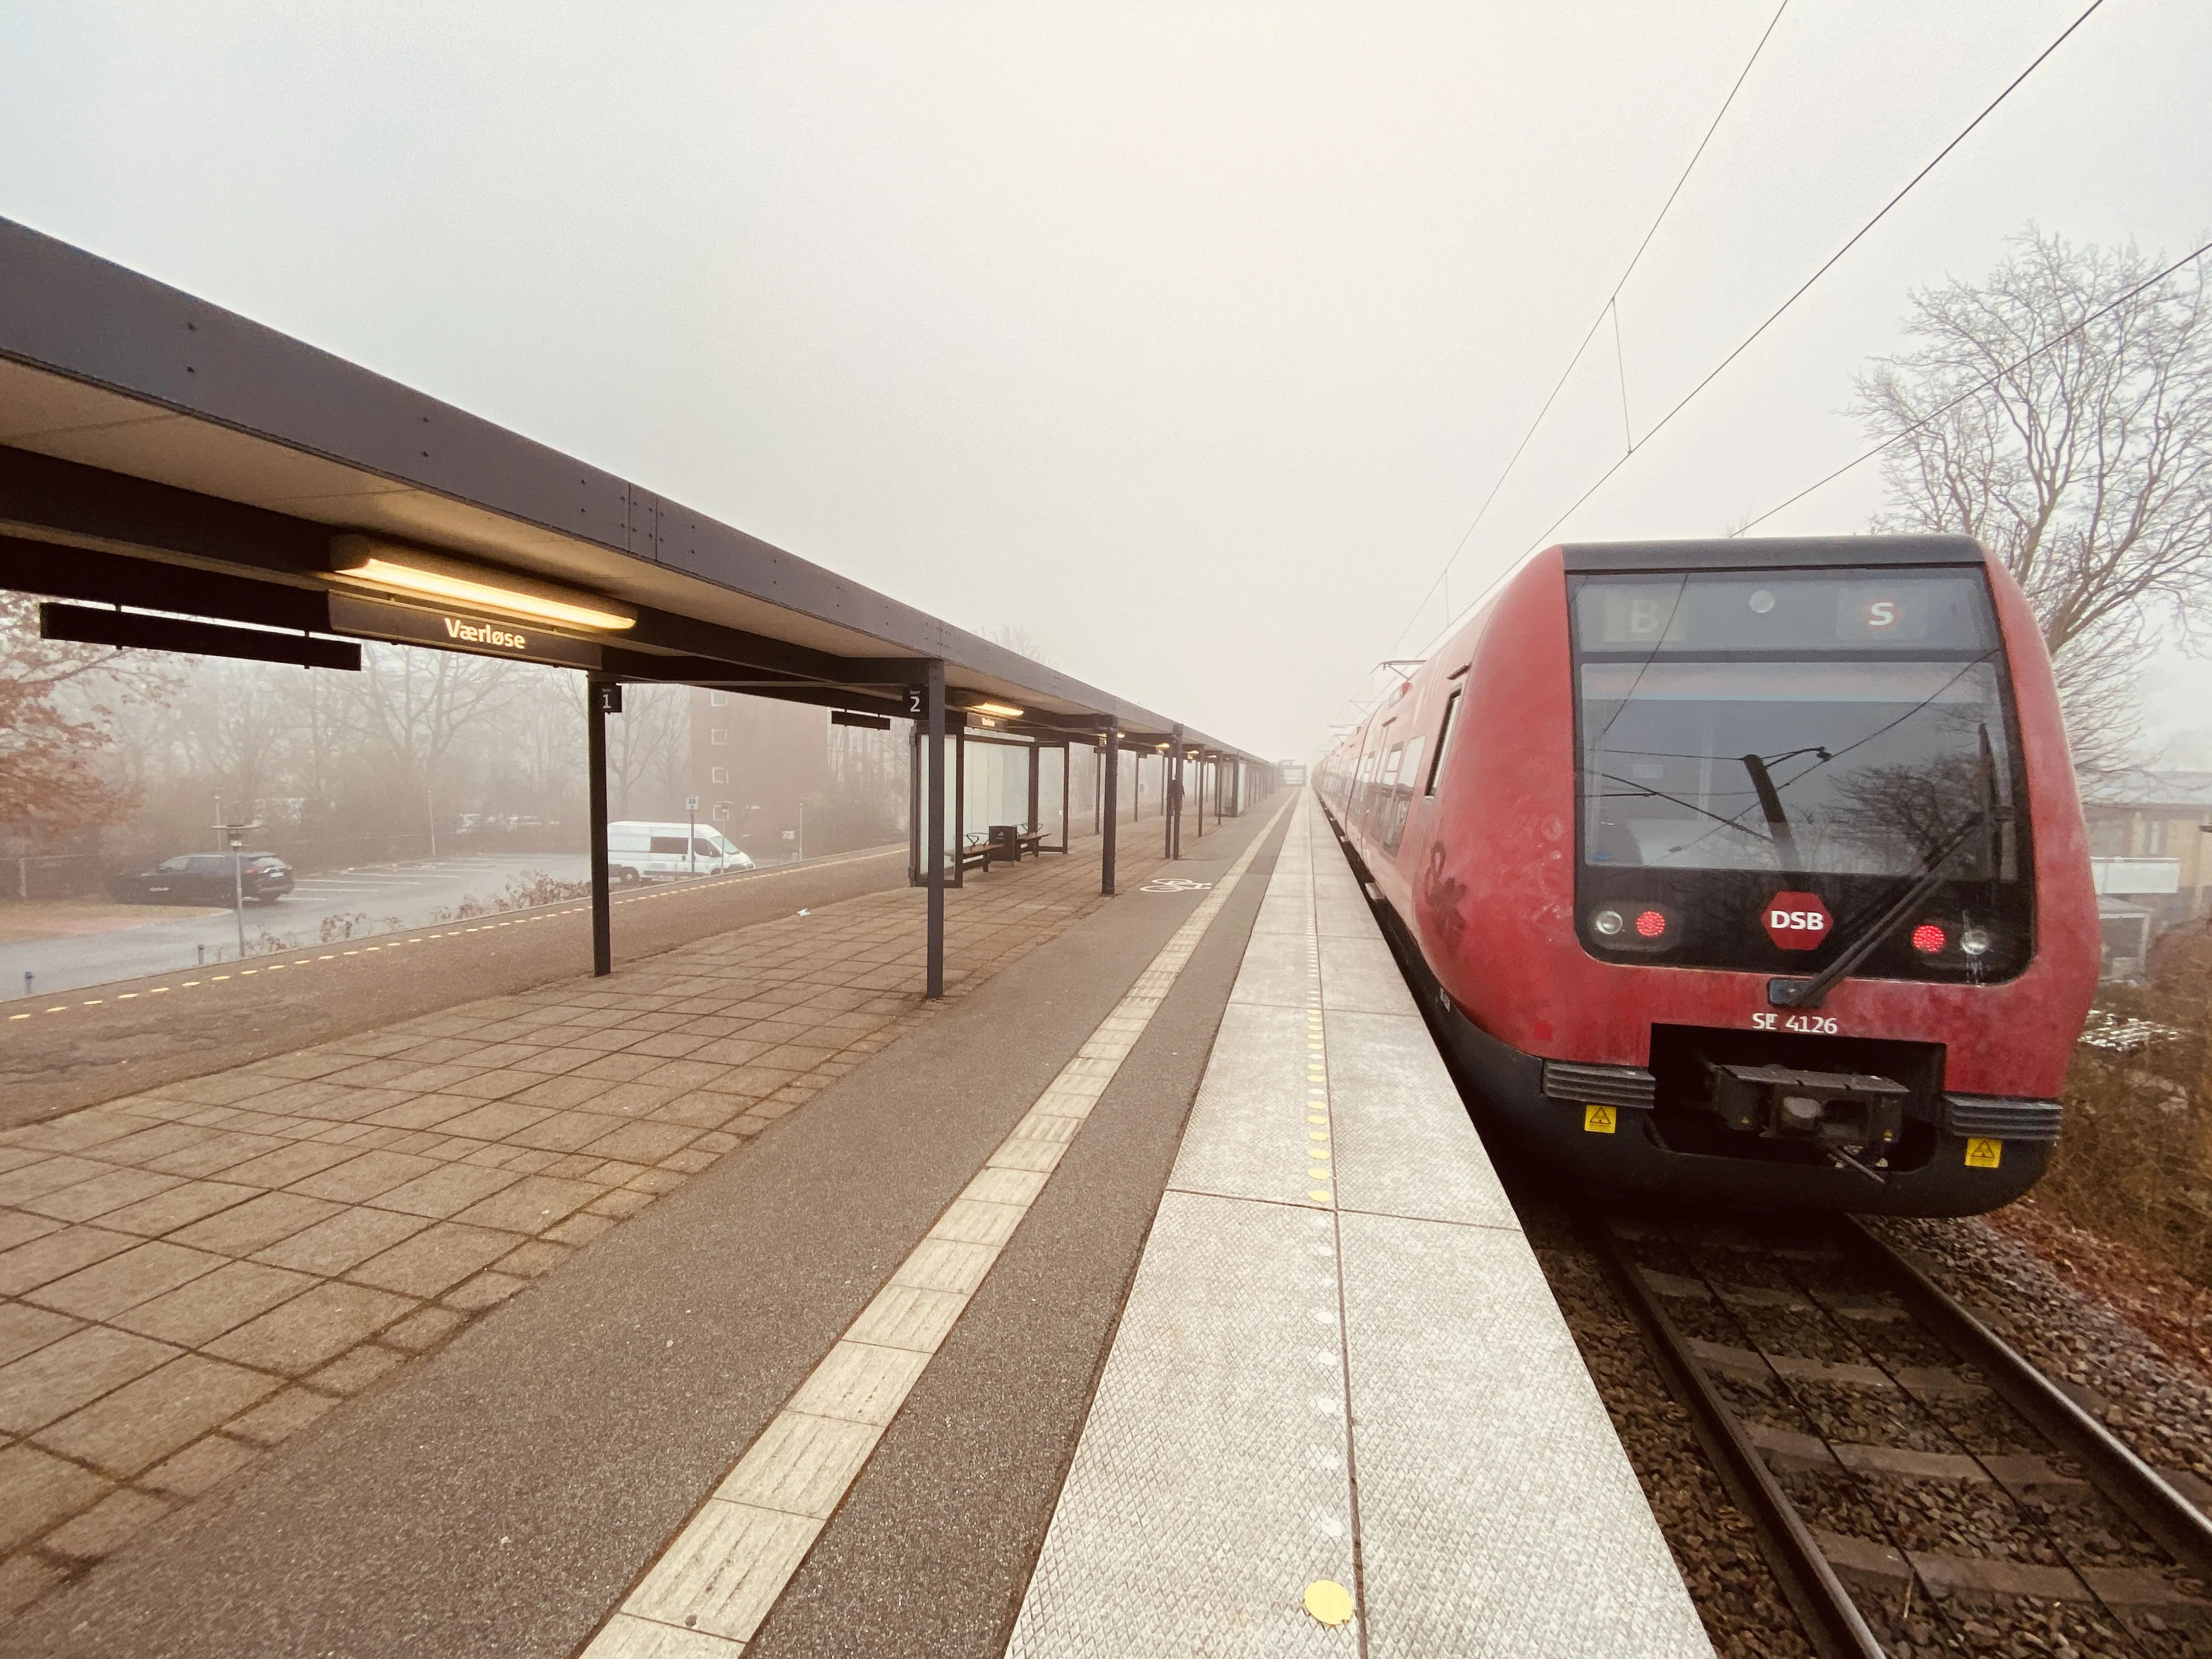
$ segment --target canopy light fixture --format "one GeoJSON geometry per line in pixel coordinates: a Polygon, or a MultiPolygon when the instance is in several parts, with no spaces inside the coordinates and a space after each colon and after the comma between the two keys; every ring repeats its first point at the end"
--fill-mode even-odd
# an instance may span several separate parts
{"type": "Polygon", "coordinates": [[[631,629],[637,620],[635,608],[600,596],[362,536],[346,535],[333,538],[333,577],[345,583],[451,605],[477,608],[564,627],[611,631],[631,629]]]}
{"type": "Polygon", "coordinates": [[[1019,719],[1025,712],[1023,708],[994,702],[979,702],[969,706],[969,711],[975,714],[1006,719],[1019,719]]]}

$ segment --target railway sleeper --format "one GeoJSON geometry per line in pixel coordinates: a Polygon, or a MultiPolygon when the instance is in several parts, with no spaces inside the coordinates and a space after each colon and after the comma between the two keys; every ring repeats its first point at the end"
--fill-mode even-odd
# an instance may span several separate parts
{"type": "Polygon", "coordinates": [[[2021,1601],[2098,1603],[2128,1623],[2155,1619],[2160,1627],[2185,1630],[2195,1637],[2212,1636],[2212,1602],[2186,1594],[2155,1569],[2101,1567],[2072,1569],[2002,1559],[1900,1550],[1883,1542],[1813,1528],[1812,1535],[1830,1566],[1854,1593],[1874,1599],[1901,1597],[1913,1582],[1939,1602],[1964,1607],[1999,1608],[2021,1601]]]}
{"type": "Polygon", "coordinates": [[[1889,1372],[1874,1365],[1824,1361],[1790,1354],[1743,1348],[1691,1337],[1686,1344],[1699,1363],[1710,1370],[1765,1390],[1778,1377],[1809,1382],[1836,1383],[1871,1390],[1900,1390],[1921,1401],[1977,1400],[1989,1395],[1989,1389],[1948,1367],[1900,1367],[1889,1372]]]}

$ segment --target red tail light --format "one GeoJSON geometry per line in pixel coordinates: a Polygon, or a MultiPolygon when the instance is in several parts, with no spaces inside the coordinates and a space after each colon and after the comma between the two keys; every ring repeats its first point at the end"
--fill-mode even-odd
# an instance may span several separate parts
{"type": "Polygon", "coordinates": [[[1668,926],[1667,919],[1663,914],[1656,908],[1646,908],[1638,915],[1634,923],[1638,934],[1645,939],[1657,939],[1666,933],[1668,926]]]}
{"type": "Polygon", "coordinates": [[[1943,929],[1936,924],[1924,922],[1916,927],[1911,935],[1911,944],[1915,949],[1923,953],[1936,953],[1944,949],[1948,940],[1943,929]]]}

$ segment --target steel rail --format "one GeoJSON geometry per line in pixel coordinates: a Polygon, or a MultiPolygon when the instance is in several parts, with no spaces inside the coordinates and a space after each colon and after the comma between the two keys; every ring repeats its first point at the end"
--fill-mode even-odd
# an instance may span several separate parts
{"type": "Polygon", "coordinates": [[[1692,1411],[1705,1443],[1757,1528],[1778,1581],[1811,1642],[1826,1659],[1886,1659],[1887,1655],[1807,1527],[1690,1350],[1686,1339],[1626,1257],[1602,1217],[1586,1212],[1577,1217],[1580,1229],[1625,1306],[1639,1322],[1677,1396],[1692,1411]]]}
{"type": "Polygon", "coordinates": [[[1990,1381],[2004,1401],[2084,1468],[2094,1484],[2197,1576],[2212,1579],[2212,1521],[2029,1360],[1999,1337],[1970,1310],[1935,1284],[1911,1258],[1877,1237],[1855,1218],[1847,1218],[1844,1231],[1854,1246],[1900,1285],[1915,1314],[1990,1381]]]}

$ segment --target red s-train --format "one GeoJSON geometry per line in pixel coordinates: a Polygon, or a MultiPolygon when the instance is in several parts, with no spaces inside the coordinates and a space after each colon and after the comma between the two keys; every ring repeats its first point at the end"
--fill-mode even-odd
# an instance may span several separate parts
{"type": "Polygon", "coordinates": [[[2100,945],[2082,823],[2046,651],[2020,589],[1977,543],[1960,537],[1858,538],[1565,545],[1521,568],[1327,760],[1316,782],[1460,1066],[1477,1120],[1519,1152],[1589,1188],[1919,1215],[1976,1213],[2016,1198],[2042,1175],[2060,1124],[2057,1096],[2095,981],[2100,945]]]}

